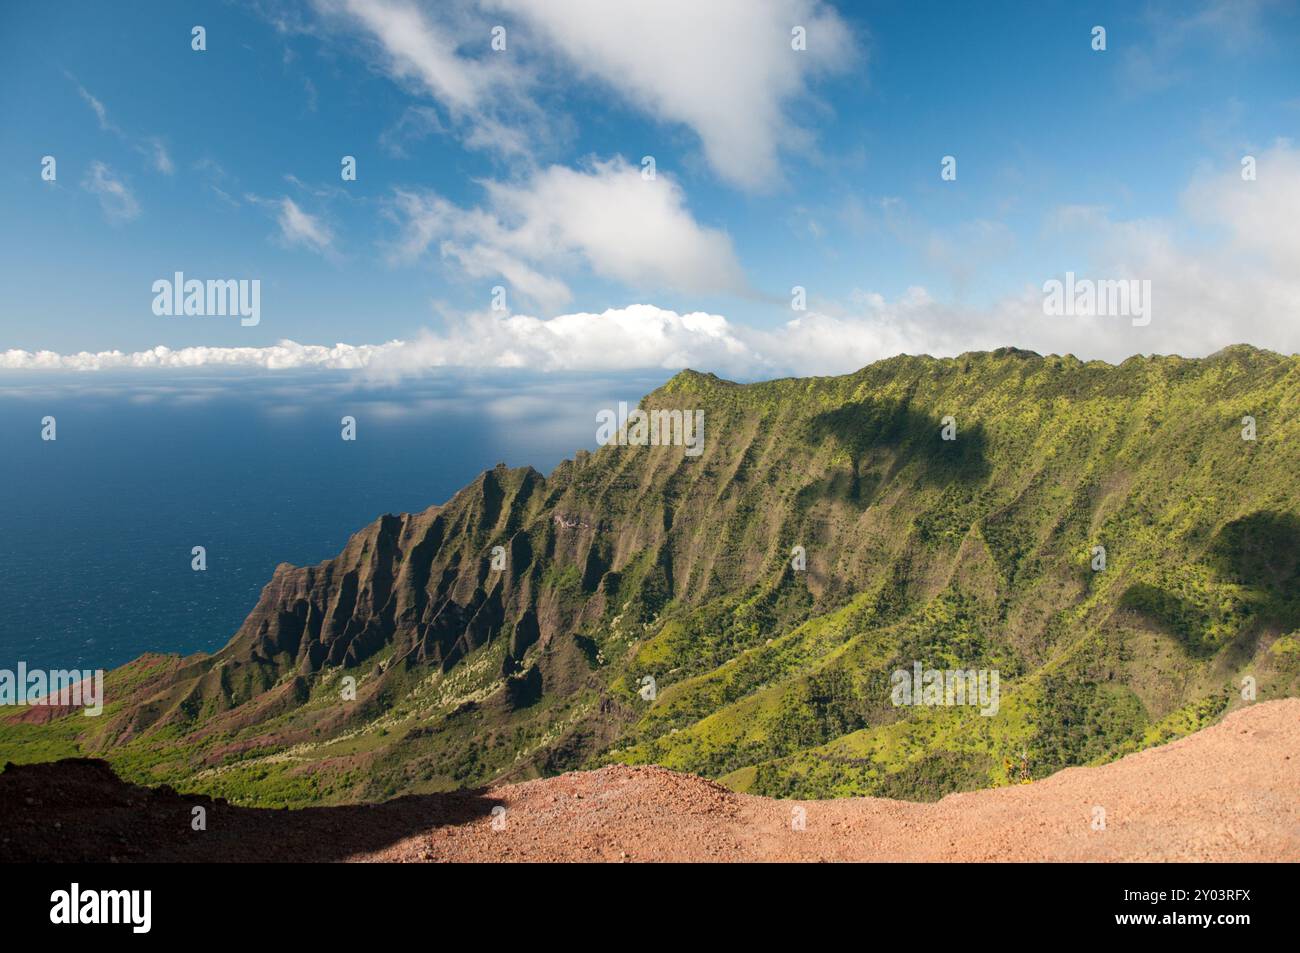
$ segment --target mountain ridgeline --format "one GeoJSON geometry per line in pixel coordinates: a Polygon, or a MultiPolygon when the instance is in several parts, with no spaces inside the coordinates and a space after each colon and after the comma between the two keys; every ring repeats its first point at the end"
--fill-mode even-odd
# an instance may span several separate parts
{"type": "Polygon", "coordinates": [[[692,458],[679,446],[606,446],[563,463],[549,476],[497,466],[442,504],[415,515],[385,515],[356,534],[337,557],[313,567],[279,566],[244,625],[216,655],[147,656],[108,674],[105,715],[92,719],[34,708],[0,721],[0,760],[35,761],[76,754],[106,757],[124,777],[268,806],[348,802],[518,779],[611,763],[654,763],[719,779],[738,791],[805,798],[869,794],[914,799],[1043,777],[1068,765],[1095,763],[1190,732],[1249,702],[1300,693],[1300,360],[1239,345],[1205,359],[1132,358],[1117,366],[1008,349],[944,359],[898,356],[844,376],[738,384],[686,370],[643,399],[643,409],[704,410],[704,452],[692,458]],[[996,714],[971,705],[895,705],[892,674],[921,668],[996,672],[1001,690],[996,714]]]}

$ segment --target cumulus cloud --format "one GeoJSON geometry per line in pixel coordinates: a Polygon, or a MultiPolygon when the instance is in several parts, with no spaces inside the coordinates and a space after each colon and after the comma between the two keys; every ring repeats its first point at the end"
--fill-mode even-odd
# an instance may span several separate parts
{"type": "Polygon", "coordinates": [[[434,100],[445,110],[467,146],[520,157],[554,123],[535,102],[534,91],[547,79],[580,77],[657,120],[692,129],[710,166],[725,180],[748,190],[777,180],[782,150],[802,146],[809,137],[794,113],[817,76],[843,69],[854,57],[854,42],[847,24],[823,0],[657,0],[653,4],[629,0],[473,0],[434,7],[411,0],[313,0],[325,21],[363,35],[378,65],[399,82],[434,100]],[[515,38],[508,56],[496,55],[488,47],[489,29],[508,18],[515,38]],[[792,29],[806,30],[806,50],[792,50],[792,29]]]}
{"type": "MultiPolygon", "coordinates": [[[[1257,154],[1258,179],[1244,182],[1235,160],[1195,177],[1181,195],[1182,214],[1169,219],[1122,220],[1100,207],[1062,206],[1045,223],[1048,234],[1068,237],[1082,257],[1066,267],[1080,278],[1150,282],[1151,324],[1135,327],[1130,317],[1044,315],[1042,284],[1063,274],[1034,276],[1020,289],[1011,288],[986,307],[938,299],[924,288],[914,288],[893,299],[863,292],[840,306],[825,305],[777,328],[742,336],[753,352],[767,357],[764,366],[800,373],[829,373],[847,370],[896,353],[927,353],[947,356],[1011,344],[1045,353],[1071,353],[1082,358],[1118,361],[1137,353],[1171,353],[1201,357],[1234,343],[1248,343],[1286,353],[1300,353],[1300,208],[1300,151],[1284,139],[1257,154]]],[[[962,252],[958,261],[977,260],[962,252]]]]}
{"type": "Polygon", "coordinates": [[[272,371],[316,368],[365,370],[379,376],[398,376],[451,367],[520,368],[547,371],[576,370],[622,370],[644,368],[714,367],[738,373],[767,365],[767,356],[754,351],[745,340],[753,332],[731,324],[722,316],[704,313],[681,314],[649,305],[634,305],[597,314],[577,313],[544,319],[523,315],[503,317],[490,313],[470,314],[454,321],[441,333],[426,332],[412,341],[394,340],[381,345],[305,345],[286,340],[269,347],[190,347],[173,349],[161,346],[138,352],[107,351],[66,354],[15,349],[0,353],[0,371],[88,371],[222,367],[258,368],[272,371]]]}
{"type": "Polygon", "coordinates": [[[1203,224],[1220,227],[1226,231],[1230,251],[1273,269],[1293,272],[1300,259],[1300,151],[1288,140],[1280,140],[1256,156],[1256,181],[1244,181],[1237,167],[1215,173],[1206,173],[1196,178],[1183,194],[1183,206],[1194,219],[1203,224]]]}
{"type": "Polygon", "coordinates": [[[572,313],[545,320],[525,315],[502,317],[487,313],[466,316],[441,333],[428,333],[376,358],[374,368],[381,371],[414,372],[431,367],[454,366],[514,367],[547,370],[620,370],[642,368],[718,367],[738,371],[762,365],[765,356],[752,351],[744,338],[746,331],[719,315],[696,312],[684,314],[643,304],[597,313],[572,313]]]}
{"type": "Polygon", "coordinates": [[[97,196],[104,214],[110,222],[119,223],[135,219],[140,213],[140,207],[134,195],[122,180],[103,162],[96,160],[91,162],[87,173],[82,182],[82,187],[87,191],[97,196]]]}
{"type": "Polygon", "coordinates": [[[90,371],[165,368],[240,367],[275,371],[318,368],[359,370],[372,377],[391,378],[424,374],[444,368],[519,368],[543,371],[620,371],[647,368],[674,370],[689,366],[745,379],[790,375],[844,373],[897,353],[951,354],[1007,344],[1007,324],[1041,321],[1040,296],[1034,293],[981,313],[939,303],[918,287],[891,301],[876,295],[861,295],[850,313],[833,314],[811,311],[771,328],[755,328],[704,311],[683,314],[644,303],[594,314],[581,312],[544,319],[526,315],[502,316],[488,312],[461,316],[439,331],[427,331],[414,339],[377,345],[310,346],[285,340],[272,347],[193,347],[174,350],[162,347],[130,354],[117,351],[61,355],[53,352],[13,350],[0,354],[0,370],[63,370],[90,371]]]}
{"type": "Polygon", "coordinates": [[[486,5],[507,10],[540,31],[554,48],[581,75],[594,78],[655,118],[689,127],[698,136],[707,160],[719,176],[743,188],[756,188],[777,179],[781,146],[801,139],[791,106],[806,96],[812,77],[844,68],[854,55],[849,28],[833,9],[818,0],[671,0],[612,2],[608,0],[492,0],[486,5]],[[806,50],[792,50],[792,30],[799,26],[806,31],[806,50]]]}
{"type": "MultiPolygon", "coordinates": [[[[267,368],[349,368],[380,376],[419,374],[447,367],[530,368],[543,371],[694,367],[741,378],[841,373],[902,352],[946,356],[1012,344],[1046,353],[1072,353],[1081,358],[1118,361],[1136,353],[1173,353],[1200,357],[1234,343],[1248,343],[1286,353],[1300,352],[1300,188],[1300,152],[1282,140],[1257,155],[1258,179],[1243,182],[1236,165],[1197,176],[1182,194],[1186,218],[1200,227],[1190,230],[1183,221],[1115,220],[1103,207],[1060,207],[1047,225],[1090,249],[1077,268],[1080,277],[1151,282],[1151,322],[1138,327],[1127,317],[1055,317],[1044,315],[1042,282],[1061,276],[1041,275],[983,308],[940,299],[918,286],[892,299],[865,291],[840,304],[825,303],[772,326],[756,327],[706,312],[680,313],[643,303],[597,313],[577,312],[544,319],[527,315],[469,314],[411,340],[375,345],[304,346],[287,340],[268,348],[193,348],[69,355],[13,350],[0,355],[0,370],[234,366],[267,368]]],[[[426,247],[440,235],[510,257],[536,253],[550,243],[573,252],[598,243],[599,229],[579,240],[548,213],[534,211],[533,192],[501,199],[503,207],[520,212],[511,225],[486,212],[467,213],[447,205],[414,219],[416,249],[426,247]]],[[[607,269],[630,267],[617,258],[601,263],[607,269]]]]}
{"type": "Polygon", "coordinates": [[[502,276],[525,298],[546,310],[554,310],[573,298],[567,284],[542,272],[543,267],[561,269],[578,260],[596,274],[643,290],[670,290],[690,293],[743,292],[748,287],[730,240],[724,232],[698,224],[686,207],[683,191],[670,177],[661,174],[651,180],[619,158],[580,171],[556,165],[539,172],[523,185],[485,182],[488,200],[484,209],[464,210],[431,193],[398,191],[393,205],[404,230],[391,255],[395,261],[412,261],[425,254],[436,241],[441,256],[456,260],[469,275],[477,277],[502,276]]]}
{"type": "Polygon", "coordinates": [[[1137,353],[1171,353],[1201,357],[1234,343],[1248,343],[1286,353],[1300,352],[1300,213],[1300,151],[1282,140],[1257,155],[1258,179],[1243,182],[1237,163],[1197,176],[1182,193],[1182,214],[1174,219],[1120,220],[1101,207],[1060,207],[1047,224],[1049,232],[1066,234],[1083,251],[1073,269],[1079,278],[1150,281],[1151,324],[1135,327],[1130,317],[1044,315],[1042,284],[1063,275],[1042,275],[981,308],[937,299],[920,287],[891,300],[865,293],[841,308],[811,312],[777,329],[745,338],[755,353],[769,356],[771,364],[802,373],[826,373],[845,370],[900,352],[950,355],[1011,344],[1045,353],[1071,353],[1082,358],[1118,361],[1137,353]]]}
{"type": "Polygon", "coordinates": [[[173,349],[162,346],[139,352],[106,351],[63,354],[47,350],[33,351],[13,349],[0,353],[0,370],[45,371],[90,371],[152,369],[185,369],[219,367],[285,370],[308,368],[357,369],[366,367],[379,353],[404,347],[402,342],[357,346],[338,344],[332,346],[304,345],[286,339],[273,347],[215,347],[201,346],[173,349]]]}
{"type": "Polygon", "coordinates": [[[1148,327],[1133,328],[1113,319],[1055,320],[1034,336],[1057,348],[1070,347],[1102,356],[1153,350],[1186,354],[1208,353],[1231,343],[1246,342],[1289,352],[1300,350],[1300,271],[1294,266],[1300,257],[1300,151],[1283,139],[1257,154],[1257,180],[1243,181],[1237,162],[1197,175],[1181,195],[1182,215],[1174,220],[1116,220],[1104,210],[1072,208],[1058,216],[1057,227],[1072,229],[1089,243],[1089,270],[1093,276],[1151,281],[1152,321],[1148,327]]]}

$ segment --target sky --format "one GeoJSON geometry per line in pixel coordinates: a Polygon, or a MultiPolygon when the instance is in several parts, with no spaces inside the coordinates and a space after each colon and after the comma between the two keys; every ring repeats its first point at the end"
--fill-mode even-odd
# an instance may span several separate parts
{"type": "Polygon", "coordinates": [[[1234,342],[1300,352],[1300,4],[1291,0],[1080,3],[819,2],[815,0],[442,0],[245,0],[116,4],[11,0],[0,9],[0,275],[0,382],[36,370],[103,372],[238,366],[279,370],[344,369],[395,378],[453,367],[555,372],[698,368],[740,379],[845,372],[896,353],[947,355],[1008,345],[1116,362],[1138,352],[1202,356],[1234,342]],[[185,278],[260,282],[259,318],[155,313],[155,281],[185,278]],[[1065,277],[1149,282],[1149,317],[1045,314],[1045,284],[1065,277]],[[355,158],[355,180],[343,177],[344,157],[355,158]]]}

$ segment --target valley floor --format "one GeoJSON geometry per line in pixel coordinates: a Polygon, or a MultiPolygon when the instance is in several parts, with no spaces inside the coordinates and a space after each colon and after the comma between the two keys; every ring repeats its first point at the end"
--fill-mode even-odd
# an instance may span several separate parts
{"type": "Polygon", "coordinates": [[[1033,784],[952,795],[932,805],[863,797],[830,801],[784,801],[736,794],[712,782],[654,767],[611,767],[472,792],[405,797],[382,804],[283,811],[234,807],[203,797],[126,785],[100,761],[72,761],[8,768],[0,778],[0,834],[5,860],[169,860],[523,861],[1136,861],[1300,861],[1300,698],[1251,705],[1193,736],[1098,767],[1068,769],[1033,784]],[[191,830],[196,805],[206,812],[206,831],[191,830]]]}

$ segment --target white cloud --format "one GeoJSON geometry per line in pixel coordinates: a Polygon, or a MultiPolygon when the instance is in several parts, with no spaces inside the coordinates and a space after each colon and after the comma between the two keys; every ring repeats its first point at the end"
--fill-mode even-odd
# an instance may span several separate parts
{"type": "MultiPolygon", "coordinates": [[[[513,58],[493,54],[489,47],[489,28],[467,3],[448,4],[432,10],[414,0],[313,0],[314,7],[328,23],[359,31],[368,43],[378,66],[399,83],[441,104],[467,148],[494,149],[511,156],[524,152],[527,137],[515,125],[526,122],[536,129],[544,119],[524,91],[530,74],[513,58]],[[463,50],[479,50],[476,56],[464,55],[463,50]]],[[[427,115],[423,119],[425,129],[443,131],[440,121],[435,127],[427,115]]]]}
{"type": "Polygon", "coordinates": [[[290,244],[302,245],[320,253],[329,250],[333,243],[333,233],[320,219],[305,212],[291,198],[283,197],[280,202],[278,221],[283,239],[290,244]]]}
{"type": "Polygon", "coordinates": [[[460,367],[525,368],[536,370],[620,370],[653,367],[676,368],[691,364],[735,371],[764,366],[765,356],[751,351],[741,337],[747,330],[733,326],[722,316],[702,313],[680,314],[648,305],[635,305],[598,314],[575,313],[544,320],[522,315],[502,317],[490,313],[472,314],[453,322],[441,335],[428,332],[413,341],[391,341],[382,345],[304,345],[286,340],[270,347],[162,347],[131,353],[116,351],[64,354],[48,351],[11,350],[0,353],[0,370],[21,371],[61,370],[82,371],[234,367],[286,370],[316,368],[367,370],[378,376],[416,374],[436,368],[460,367]]]}
{"type": "Polygon", "coordinates": [[[1183,216],[1170,220],[1115,221],[1103,210],[1074,208],[1057,217],[1057,227],[1072,229],[1091,244],[1087,268],[1094,277],[1150,280],[1152,292],[1152,321],[1149,327],[1133,328],[1111,319],[1077,320],[1050,319],[1047,329],[1034,329],[1024,346],[1041,350],[1038,339],[1054,349],[1069,348],[1080,354],[1119,357],[1126,353],[1156,351],[1189,355],[1209,353],[1228,344],[1245,342],[1288,352],[1300,351],[1300,269],[1300,152],[1285,140],[1257,153],[1258,180],[1243,181],[1236,161],[1196,177],[1182,194],[1183,216]]]}
{"type": "Polygon", "coordinates": [[[380,134],[379,143],[386,153],[395,158],[408,158],[406,147],[411,143],[422,139],[431,134],[440,134],[446,132],[435,108],[425,106],[412,106],[405,109],[397,122],[380,134]]]}
{"type": "Polygon", "coordinates": [[[490,0],[487,6],[509,10],[540,31],[580,74],[595,78],[659,120],[687,125],[697,134],[709,163],[722,178],[747,189],[762,186],[778,178],[780,152],[802,138],[791,107],[807,95],[809,80],[817,74],[843,69],[853,56],[853,42],[848,26],[831,7],[817,0],[660,0],[650,3],[640,0],[490,0]],[[792,50],[792,28],[806,29],[807,50],[792,50]]]}
{"type": "Polygon", "coordinates": [[[150,136],[136,142],[110,119],[105,105],[76,80],[72,74],[65,71],[65,75],[75,85],[80,96],[94,112],[101,130],[112,133],[131,144],[136,151],[147,157],[156,170],[168,176],[174,173],[174,165],[170,155],[162,139],[157,136],[150,136]]]}
{"type": "Polygon", "coordinates": [[[722,179],[751,190],[778,180],[780,152],[805,147],[809,135],[794,113],[816,76],[843,69],[854,57],[854,40],[846,23],[822,0],[673,0],[472,0],[433,7],[410,0],[313,0],[326,22],[360,31],[374,51],[378,65],[396,80],[435,100],[447,111],[467,147],[491,149],[508,156],[522,156],[556,124],[535,101],[532,90],[576,77],[591,81],[657,120],[689,127],[698,137],[707,160],[722,179]],[[490,50],[490,28],[508,19],[508,56],[490,50]],[[792,29],[805,28],[807,49],[792,50],[792,29]]]}
{"type": "Polygon", "coordinates": [[[366,367],[382,351],[404,347],[400,341],[383,345],[303,345],[287,340],[269,347],[214,347],[202,346],[173,349],[163,346],[140,352],[126,353],[121,351],[85,352],[62,354],[46,350],[34,352],[16,349],[0,352],[0,370],[49,371],[92,371],[146,369],[174,369],[224,367],[260,368],[267,370],[285,370],[306,368],[357,369],[366,367]]]}
{"type": "Polygon", "coordinates": [[[1198,4],[1185,2],[1171,5],[1148,5],[1139,16],[1149,31],[1148,37],[1135,36],[1122,46],[1117,77],[1120,88],[1128,95],[1156,93],[1187,81],[1203,72],[1206,67],[1206,56],[1225,55],[1240,59],[1271,42],[1262,17],[1265,2],[1258,0],[1205,0],[1198,4]],[[1187,63],[1187,53],[1195,48],[1199,55],[1187,63]]]}
{"type": "Polygon", "coordinates": [[[1183,214],[1173,219],[1116,220],[1102,207],[1063,206],[1046,223],[1051,233],[1066,234],[1085,250],[1071,269],[1080,277],[1150,281],[1151,323],[1137,328],[1125,317],[1049,317],[1043,314],[1042,283],[1061,275],[1039,275],[1018,291],[1011,289],[987,308],[937,300],[923,288],[913,288],[893,301],[866,292],[839,310],[826,306],[776,330],[739,336],[772,367],[799,373],[835,373],[902,352],[948,356],[1012,344],[1043,353],[1070,353],[1085,359],[1121,360],[1136,353],[1171,353],[1202,357],[1234,343],[1247,343],[1285,353],[1300,353],[1300,201],[1300,150],[1282,140],[1257,155],[1258,180],[1243,181],[1236,161],[1194,179],[1182,194],[1183,214]]]}
{"type": "Polygon", "coordinates": [[[503,81],[504,75],[498,64],[484,58],[474,59],[459,55],[457,36],[447,26],[446,17],[427,17],[420,6],[407,0],[317,0],[317,7],[328,14],[345,14],[353,19],[377,41],[389,72],[397,78],[415,82],[455,113],[465,113],[476,109],[494,84],[503,81]]]}
{"type": "Polygon", "coordinates": [[[620,370],[651,367],[678,368],[688,365],[725,368],[736,371],[763,365],[764,356],[752,351],[741,337],[745,329],[733,326],[722,316],[704,313],[681,314],[650,305],[638,304],[597,314],[583,313],[566,314],[545,320],[523,315],[500,317],[487,313],[468,316],[440,334],[431,333],[377,357],[372,366],[376,371],[411,372],[442,366],[515,367],[542,370],[620,370]]]}
{"type": "Polygon", "coordinates": [[[526,184],[484,183],[489,198],[485,209],[464,210],[433,194],[398,191],[394,208],[403,223],[403,235],[393,250],[394,261],[419,259],[436,241],[441,255],[455,260],[473,277],[504,277],[522,295],[545,310],[557,309],[573,297],[566,284],[541,272],[543,266],[562,269],[579,261],[597,275],[643,290],[671,290],[691,293],[742,292],[748,287],[727,234],[697,223],[686,207],[683,191],[670,177],[661,174],[649,180],[621,159],[596,163],[586,172],[555,165],[536,174],[526,184]]]}
{"type": "Polygon", "coordinates": [[[101,161],[96,160],[91,162],[87,173],[82,182],[82,187],[98,197],[102,209],[106,217],[112,222],[123,222],[132,220],[140,215],[140,207],[130,189],[101,161]]]}
{"type": "MultiPolygon", "coordinates": [[[[373,377],[419,376],[442,368],[518,368],[542,371],[619,371],[643,368],[679,369],[687,366],[742,378],[844,373],[897,353],[957,354],[963,351],[989,349],[1020,340],[1008,328],[1042,325],[1041,296],[1032,290],[993,309],[978,312],[942,304],[917,287],[891,302],[877,295],[861,295],[851,313],[833,315],[813,310],[774,328],[760,329],[732,322],[720,315],[699,312],[682,314],[644,303],[594,314],[575,313],[544,319],[523,315],[501,316],[488,312],[464,316],[437,333],[430,331],[412,340],[376,345],[320,347],[285,341],[271,347],[195,347],[173,350],[163,347],[136,353],[109,352],[70,354],[13,350],[0,355],[0,370],[93,370],[220,367],[240,367],[279,370],[337,368],[360,370],[373,377]]],[[[1094,345],[1096,336],[1079,329],[1076,343],[1094,345]]],[[[1081,353],[1118,359],[1133,351],[1097,355],[1094,348],[1081,353]]]]}
{"type": "Polygon", "coordinates": [[[155,136],[147,140],[145,145],[141,147],[143,152],[148,155],[156,170],[166,175],[172,175],[174,171],[174,164],[169,152],[161,139],[155,136]]]}
{"type": "MultiPolygon", "coordinates": [[[[1103,208],[1061,207],[1048,225],[1090,243],[1093,251],[1075,269],[1081,277],[1148,280],[1152,289],[1151,323],[1140,328],[1124,317],[1048,317],[1043,314],[1041,281],[1060,276],[1045,275],[984,308],[937,300],[923,288],[913,288],[893,300],[863,292],[843,306],[822,305],[774,327],[756,328],[703,312],[682,314],[643,303],[597,313],[572,313],[546,319],[524,315],[471,314],[412,340],[369,346],[312,347],[285,341],[271,348],[197,348],[71,355],[13,350],[0,355],[0,369],[86,369],[239,366],[273,369],[354,368],[376,376],[419,374],[446,367],[525,368],[548,371],[694,367],[741,378],[842,373],[902,352],[948,356],[1012,344],[1044,353],[1072,353],[1081,358],[1119,361],[1135,353],[1171,353],[1201,357],[1233,343],[1247,343],[1285,353],[1300,353],[1300,225],[1300,151],[1284,141],[1258,153],[1258,181],[1242,182],[1237,165],[1197,177],[1182,194],[1187,214],[1202,227],[1196,240],[1178,237],[1194,233],[1180,221],[1114,221],[1103,208]]],[[[481,237],[484,251],[537,249],[567,232],[548,215],[532,211],[530,190],[519,221],[508,228],[493,216],[443,205],[412,221],[427,228],[412,239],[421,248],[446,231],[481,237]],[[471,224],[451,227],[447,220],[468,219],[471,224]]]]}
{"type": "MultiPolygon", "coordinates": [[[[300,246],[328,257],[334,250],[334,235],[332,229],[319,217],[306,212],[292,199],[286,196],[276,199],[263,198],[250,193],[245,195],[245,200],[257,205],[274,210],[281,243],[289,247],[300,246]]],[[[291,181],[296,181],[290,176],[291,181]]]]}
{"type": "Polygon", "coordinates": [[[1294,272],[1300,260],[1300,151],[1287,140],[1280,140],[1256,156],[1256,181],[1242,181],[1238,165],[1217,174],[1206,174],[1195,179],[1183,195],[1183,205],[1195,220],[1226,229],[1232,251],[1284,272],[1294,272]]]}
{"type": "Polygon", "coordinates": [[[103,103],[80,84],[73,80],[81,97],[90,107],[95,114],[101,130],[105,131],[120,132],[117,128],[109,119],[106,108],[103,103]]]}

